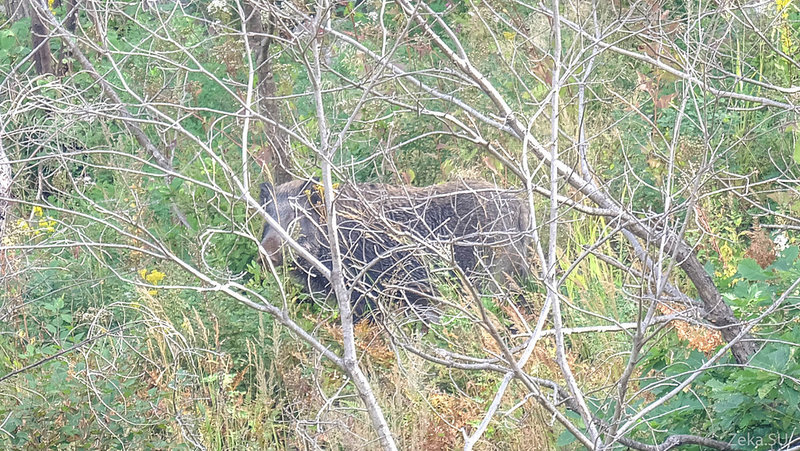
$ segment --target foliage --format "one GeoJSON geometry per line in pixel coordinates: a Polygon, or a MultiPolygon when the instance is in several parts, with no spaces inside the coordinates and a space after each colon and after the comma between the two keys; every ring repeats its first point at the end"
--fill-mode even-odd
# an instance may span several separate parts
{"type": "MultiPolygon", "coordinates": [[[[370,448],[375,437],[357,391],[343,371],[282,320],[283,314],[335,355],[343,355],[343,335],[334,303],[317,302],[290,275],[290,265],[271,269],[257,260],[263,217],[247,198],[270,173],[275,137],[268,134],[270,122],[258,103],[260,82],[253,41],[242,37],[244,2],[104,2],[101,15],[80,4],[75,29],[54,32],[47,46],[60,68],[57,74],[35,74],[30,17],[0,17],[0,149],[12,157],[15,202],[0,252],[0,449],[233,449],[370,448]],[[71,51],[62,36],[72,35],[91,69],[71,51]],[[145,140],[161,151],[170,168],[148,151],[145,140]],[[264,304],[277,308],[278,317],[265,313],[264,304]]],[[[554,240],[565,328],[638,322],[649,314],[675,316],[637,348],[624,407],[616,399],[637,329],[578,331],[565,337],[565,357],[598,422],[625,421],[657,398],[667,399],[631,427],[628,437],[651,445],[677,434],[693,434],[762,450],[795,443],[800,412],[799,303],[791,287],[800,277],[797,225],[800,135],[795,110],[764,107],[756,98],[794,102],[800,71],[792,58],[799,46],[800,13],[792,1],[778,0],[764,14],[681,1],[562,5],[565,20],[606,23],[602,38],[623,50],[593,53],[590,37],[564,26],[562,42],[571,69],[554,82],[550,17],[538,6],[515,2],[434,2],[427,23],[447,44],[462,50],[519,117],[530,119],[530,133],[549,146],[548,102],[554,94],[562,100],[557,124],[563,159],[610,194],[639,221],[677,232],[691,242],[725,301],[742,321],[761,319],[753,331],[760,348],[748,365],[715,356],[724,342],[712,324],[694,317],[695,304],[652,300],[652,270],[618,231],[619,219],[562,207],[554,240]],[[590,175],[579,164],[578,129],[589,135],[590,175]],[[770,34],[752,33],[747,18],[770,34]]],[[[330,22],[340,35],[306,26],[324,12],[312,3],[255,2],[271,15],[269,65],[295,176],[319,175],[328,158],[319,150],[333,148],[334,178],[344,181],[429,185],[456,178],[480,178],[518,189],[526,184],[500,157],[519,164],[533,143],[516,139],[493,102],[398,5],[371,1],[333,2],[330,22]],[[312,49],[318,43],[322,53],[317,81],[312,49]]],[[[376,321],[355,326],[357,355],[393,432],[404,449],[458,449],[482,421],[504,377],[501,371],[455,367],[452,356],[494,365],[506,359],[496,337],[520,354],[543,309],[549,288],[540,280],[546,264],[531,252],[529,279],[495,281],[502,295],[471,297],[453,273],[436,277],[435,292],[446,302],[439,323],[423,326],[389,301],[376,321]]],[[[512,382],[479,445],[488,449],[552,449],[579,445],[522,383],[512,382]]],[[[523,368],[529,375],[567,386],[553,334],[542,336],[523,368]]],[[[671,284],[693,300],[699,296],[660,239],[648,243],[671,284]]],[[[533,198],[539,234],[546,234],[551,199],[533,198]]],[[[530,160],[531,182],[549,188],[547,165],[530,160]]],[[[566,401],[555,406],[584,433],[585,422],[566,401]]],[[[66,25],[69,2],[49,2],[52,16],[66,25]]],[[[559,188],[569,202],[585,201],[573,188],[559,188]]]]}

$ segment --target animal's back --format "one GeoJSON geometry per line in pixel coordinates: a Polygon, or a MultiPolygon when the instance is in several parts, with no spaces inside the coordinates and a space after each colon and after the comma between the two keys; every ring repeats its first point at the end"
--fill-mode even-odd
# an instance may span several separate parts
{"type": "Polygon", "coordinates": [[[529,240],[529,212],[523,200],[513,191],[500,189],[484,181],[467,180],[451,182],[425,187],[411,187],[376,184],[349,185],[338,193],[337,203],[341,216],[354,220],[368,230],[387,233],[410,246],[415,242],[419,247],[417,253],[421,255],[430,254],[430,246],[452,246],[456,262],[468,273],[473,273],[487,266],[493,273],[510,272],[520,275],[527,273],[527,252],[529,240]],[[484,259],[483,264],[479,265],[479,258],[484,259]]]}

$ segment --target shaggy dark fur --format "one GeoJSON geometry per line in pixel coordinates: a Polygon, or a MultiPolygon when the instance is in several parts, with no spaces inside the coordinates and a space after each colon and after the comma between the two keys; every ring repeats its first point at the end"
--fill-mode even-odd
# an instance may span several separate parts
{"type": "MultiPolygon", "coordinates": [[[[378,295],[390,295],[411,305],[424,304],[428,293],[433,293],[430,284],[432,272],[452,270],[452,262],[456,263],[473,282],[478,282],[487,267],[494,274],[504,273],[519,275],[527,273],[528,211],[523,201],[512,192],[500,189],[483,181],[460,181],[422,188],[393,186],[377,184],[354,184],[335,189],[339,239],[347,288],[351,290],[355,318],[361,318],[374,305],[378,295]]],[[[330,269],[331,259],[323,195],[320,184],[313,181],[294,181],[279,185],[276,190],[268,183],[262,184],[260,196],[267,213],[277,220],[302,246],[330,269]]],[[[295,274],[305,280],[311,292],[330,292],[329,283],[303,259],[288,253],[295,264],[295,274]]],[[[262,244],[273,263],[280,265],[287,249],[275,230],[265,225],[262,236],[262,244]]]]}

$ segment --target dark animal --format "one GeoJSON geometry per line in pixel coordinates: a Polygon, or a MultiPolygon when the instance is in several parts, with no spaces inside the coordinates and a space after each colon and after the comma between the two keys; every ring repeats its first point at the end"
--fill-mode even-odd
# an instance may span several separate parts
{"type": "MultiPolygon", "coordinates": [[[[325,193],[316,181],[292,181],[274,188],[268,183],[261,184],[260,201],[267,213],[278,221],[298,243],[330,269],[331,256],[323,196],[333,195],[337,211],[338,235],[346,287],[351,290],[354,316],[358,320],[374,307],[379,296],[391,296],[410,305],[424,305],[432,292],[431,281],[434,273],[451,273],[454,262],[471,281],[480,284],[480,279],[491,274],[526,274],[529,220],[526,205],[516,194],[481,181],[452,182],[424,188],[391,186],[379,184],[352,184],[333,189],[335,193],[325,193]]],[[[306,280],[310,292],[330,292],[329,282],[306,261],[288,250],[275,229],[265,225],[261,243],[273,264],[280,265],[286,252],[295,263],[295,275],[306,280]]]]}

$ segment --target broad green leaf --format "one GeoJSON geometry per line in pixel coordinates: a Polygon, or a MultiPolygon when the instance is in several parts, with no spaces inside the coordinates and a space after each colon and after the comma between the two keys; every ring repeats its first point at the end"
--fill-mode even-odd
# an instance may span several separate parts
{"type": "Polygon", "coordinates": [[[756,281],[762,281],[767,280],[768,276],[762,268],[758,264],[755,260],[751,259],[745,259],[740,262],[738,269],[738,273],[746,279],[756,281]]]}
{"type": "Polygon", "coordinates": [[[757,391],[759,398],[764,399],[768,396],[770,392],[774,389],[776,385],[776,381],[773,381],[775,380],[765,383],[759,387],[757,391]]]}
{"type": "Polygon", "coordinates": [[[790,246],[783,251],[781,256],[769,267],[778,271],[786,271],[790,269],[792,265],[795,261],[800,253],[800,248],[797,246],[790,246]]]}
{"type": "Polygon", "coordinates": [[[575,436],[569,431],[565,429],[559,436],[556,443],[557,447],[565,447],[573,443],[577,440],[575,436]]]}

